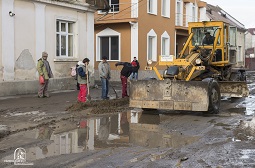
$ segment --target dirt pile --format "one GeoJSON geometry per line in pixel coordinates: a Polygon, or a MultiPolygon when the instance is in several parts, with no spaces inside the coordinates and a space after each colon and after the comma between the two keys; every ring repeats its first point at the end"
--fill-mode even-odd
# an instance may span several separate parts
{"type": "Polygon", "coordinates": [[[68,111],[74,112],[75,111],[80,111],[84,110],[91,109],[91,112],[89,113],[96,114],[115,113],[121,112],[131,109],[128,107],[129,103],[129,98],[123,98],[121,99],[102,100],[94,100],[83,103],[78,102],[74,104],[73,104],[66,109],[68,111]]]}

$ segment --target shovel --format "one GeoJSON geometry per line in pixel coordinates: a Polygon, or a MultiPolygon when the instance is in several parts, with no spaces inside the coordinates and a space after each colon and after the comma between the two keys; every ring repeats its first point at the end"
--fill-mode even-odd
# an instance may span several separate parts
{"type": "Polygon", "coordinates": [[[114,91],[116,95],[116,99],[118,99],[119,98],[116,91],[113,86],[112,86],[110,81],[108,79],[108,83],[110,86],[114,91]]]}
{"type": "Polygon", "coordinates": [[[89,79],[88,68],[88,64],[86,64],[86,70],[87,84],[87,98],[90,102],[91,100],[91,98],[89,88],[89,79]]]}

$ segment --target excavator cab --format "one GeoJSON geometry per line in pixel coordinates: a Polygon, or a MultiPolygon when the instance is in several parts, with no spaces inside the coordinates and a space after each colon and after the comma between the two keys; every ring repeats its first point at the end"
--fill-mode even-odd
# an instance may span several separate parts
{"type": "Polygon", "coordinates": [[[229,36],[229,26],[223,22],[199,22],[199,24],[196,22],[191,22],[189,26],[189,32],[193,34],[193,36],[190,43],[189,44],[189,49],[201,47],[199,48],[203,48],[206,52],[203,56],[209,56],[211,57],[210,61],[214,63],[215,65],[220,66],[224,66],[229,63],[227,55],[228,55],[228,50],[224,50],[224,48],[229,47],[226,45],[230,43],[227,42],[231,39],[225,37],[229,36]],[[226,51],[225,53],[223,52],[226,51]],[[209,54],[211,53],[212,55],[209,54]]]}

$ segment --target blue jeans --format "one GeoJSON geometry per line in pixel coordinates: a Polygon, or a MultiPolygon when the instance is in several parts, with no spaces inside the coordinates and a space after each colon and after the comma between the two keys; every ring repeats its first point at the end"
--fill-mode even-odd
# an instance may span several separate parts
{"type": "Polygon", "coordinates": [[[109,84],[108,79],[102,78],[101,78],[102,90],[102,94],[101,98],[103,99],[107,99],[108,97],[109,84]]]}
{"type": "Polygon", "coordinates": [[[138,72],[132,72],[130,76],[130,80],[138,80],[138,72]]]}

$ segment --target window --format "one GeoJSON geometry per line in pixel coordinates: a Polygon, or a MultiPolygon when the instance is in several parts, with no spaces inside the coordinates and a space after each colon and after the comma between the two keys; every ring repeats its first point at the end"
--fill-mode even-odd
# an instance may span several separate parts
{"type": "Polygon", "coordinates": [[[148,13],[157,15],[157,0],[147,0],[147,5],[148,3],[147,7],[147,11],[148,13]]]}
{"type": "Polygon", "coordinates": [[[176,3],[176,25],[178,26],[182,26],[183,22],[182,23],[183,18],[182,9],[182,1],[181,0],[177,0],[176,3]]]}
{"type": "Polygon", "coordinates": [[[218,28],[220,27],[214,26],[215,27],[211,26],[213,27],[206,27],[208,28],[200,27],[195,27],[190,30],[194,33],[192,40],[192,44],[193,46],[198,45],[196,46],[209,45],[213,45],[214,41],[214,40],[218,40],[217,41],[217,45],[220,45],[221,41],[220,36],[218,36],[218,39],[216,39],[215,38],[215,36],[219,30],[220,31],[222,30],[218,28]]]}
{"type": "Polygon", "coordinates": [[[153,41],[155,37],[149,36],[148,41],[148,60],[152,60],[153,50],[152,52],[153,48],[153,41]]]}
{"type": "Polygon", "coordinates": [[[168,0],[161,0],[162,2],[162,16],[170,18],[170,1],[168,0]]]}
{"type": "Polygon", "coordinates": [[[237,56],[238,62],[242,61],[242,46],[238,46],[238,50],[236,51],[238,51],[238,55],[237,56]]]}
{"type": "Polygon", "coordinates": [[[230,26],[230,33],[229,31],[230,35],[230,46],[236,46],[236,40],[237,28],[232,26],[230,26]]]}
{"type": "Polygon", "coordinates": [[[56,25],[56,56],[61,57],[73,57],[73,44],[74,40],[73,27],[73,23],[71,22],[57,20],[56,25]]]}
{"type": "MultiPolygon", "coordinates": [[[[115,13],[119,12],[119,0],[106,0],[108,3],[110,8],[109,11],[111,13],[115,13]]],[[[105,10],[99,10],[98,13],[101,14],[105,13],[107,11],[105,10]]],[[[104,4],[104,8],[107,9],[105,5],[104,4]]]]}
{"type": "Polygon", "coordinates": [[[109,59],[107,60],[119,60],[119,37],[117,36],[111,36],[107,37],[99,37],[100,45],[100,60],[102,60],[102,57],[105,56],[109,59]]]}
{"type": "Polygon", "coordinates": [[[161,55],[166,55],[166,54],[167,50],[166,52],[167,45],[166,47],[167,41],[168,39],[163,37],[162,40],[162,50],[161,55]]]}
{"type": "Polygon", "coordinates": [[[96,55],[97,61],[102,60],[102,57],[105,56],[110,60],[116,61],[120,60],[120,33],[117,32],[109,28],[106,28],[106,29],[100,32],[96,35],[96,55]]]}
{"type": "Polygon", "coordinates": [[[147,60],[157,61],[157,36],[155,32],[153,31],[155,30],[151,30],[147,35],[147,60]]]}
{"type": "Polygon", "coordinates": [[[110,8],[110,12],[115,12],[113,13],[118,12],[119,12],[119,0],[107,0],[109,4],[110,8]]]}
{"type": "Polygon", "coordinates": [[[170,55],[170,51],[169,53],[170,49],[170,38],[167,32],[164,32],[161,37],[161,55],[170,55]]]}
{"type": "Polygon", "coordinates": [[[196,20],[196,7],[193,3],[192,10],[192,22],[195,22],[196,20]]]}

